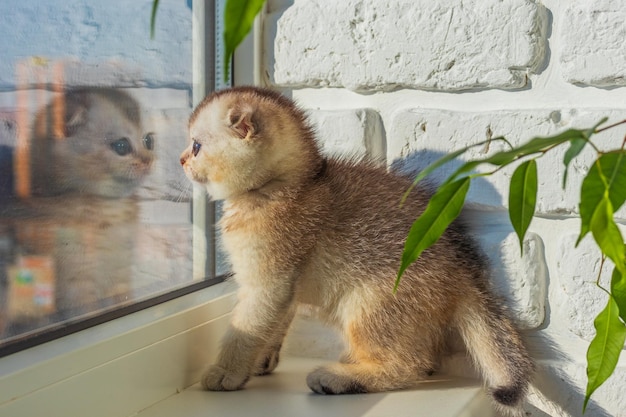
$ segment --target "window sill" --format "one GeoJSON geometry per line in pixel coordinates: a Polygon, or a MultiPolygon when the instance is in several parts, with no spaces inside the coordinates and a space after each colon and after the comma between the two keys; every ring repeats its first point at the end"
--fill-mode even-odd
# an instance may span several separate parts
{"type": "Polygon", "coordinates": [[[204,416],[216,412],[229,417],[250,415],[267,416],[285,415],[310,416],[392,416],[485,417],[495,416],[479,381],[458,377],[445,378],[440,376],[411,390],[388,393],[342,396],[322,396],[311,393],[305,382],[307,373],[316,366],[329,360],[311,357],[335,358],[342,346],[328,329],[305,317],[297,320],[286,343],[283,360],[273,375],[252,378],[245,390],[228,393],[202,392],[196,383],[207,363],[214,362],[221,336],[227,327],[235,300],[233,283],[225,282],[128,316],[0,359],[0,417],[14,417],[44,415],[51,417],[81,416],[100,417],[167,417],[175,415],[181,417],[204,416]]]}
{"type": "Polygon", "coordinates": [[[324,416],[359,417],[387,416],[406,417],[490,417],[496,415],[479,381],[457,377],[447,378],[440,376],[420,385],[416,389],[386,393],[337,396],[314,395],[305,384],[306,373],[326,361],[318,359],[289,357],[284,359],[272,375],[251,378],[245,390],[233,392],[205,392],[197,384],[138,413],[136,417],[203,417],[209,415],[221,415],[230,417],[249,416],[282,416],[315,417],[324,416]]]}

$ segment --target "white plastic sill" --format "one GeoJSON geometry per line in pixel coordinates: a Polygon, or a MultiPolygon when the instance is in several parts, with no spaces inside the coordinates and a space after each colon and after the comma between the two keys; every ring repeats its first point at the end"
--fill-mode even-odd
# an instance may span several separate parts
{"type": "Polygon", "coordinates": [[[322,417],[384,416],[397,417],[491,417],[496,416],[479,381],[455,376],[448,378],[438,375],[410,390],[389,393],[331,396],[313,394],[306,385],[306,375],[314,368],[330,360],[311,357],[336,358],[341,347],[329,330],[304,317],[295,321],[285,345],[283,359],[273,375],[251,378],[245,390],[234,392],[205,392],[196,384],[204,367],[215,360],[221,337],[226,330],[235,299],[233,283],[223,283],[109,323],[0,359],[0,417],[30,417],[44,415],[48,417],[186,417],[219,415],[223,417],[255,416],[322,417]]]}
{"type": "Polygon", "coordinates": [[[244,390],[232,392],[205,392],[197,384],[138,413],[135,417],[203,417],[217,415],[224,417],[241,417],[245,416],[266,417],[286,416],[291,417],[392,417],[492,417],[496,416],[479,381],[457,377],[447,378],[439,376],[410,390],[386,393],[333,396],[313,394],[305,384],[306,374],[315,367],[328,361],[316,359],[289,357],[282,361],[272,375],[252,378],[244,390]]]}

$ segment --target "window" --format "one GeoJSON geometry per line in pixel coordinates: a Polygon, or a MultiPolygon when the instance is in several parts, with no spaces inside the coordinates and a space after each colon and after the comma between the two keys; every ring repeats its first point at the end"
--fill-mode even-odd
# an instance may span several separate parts
{"type": "Polygon", "coordinates": [[[221,1],[160,0],[154,39],[150,39],[150,19],[152,0],[71,1],[0,0],[0,34],[5,41],[0,56],[0,352],[1,356],[218,281],[224,266],[215,250],[213,228],[214,210],[201,189],[194,188],[184,175],[177,159],[187,143],[186,132],[187,119],[194,105],[216,86],[213,80],[221,80],[214,39],[221,1]]]}

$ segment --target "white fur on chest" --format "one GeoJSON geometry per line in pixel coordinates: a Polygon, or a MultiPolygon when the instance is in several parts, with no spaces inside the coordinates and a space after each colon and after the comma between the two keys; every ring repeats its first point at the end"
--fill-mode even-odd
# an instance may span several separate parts
{"type": "Polygon", "coordinates": [[[246,284],[246,282],[266,269],[263,263],[267,261],[267,255],[271,250],[270,242],[266,234],[259,232],[262,230],[260,216],[249,210],[226,203],[224,209],[224,214],[219,223],[222,233],[222,242],[231,262],[235,278],[240,284],[246,284]]]}

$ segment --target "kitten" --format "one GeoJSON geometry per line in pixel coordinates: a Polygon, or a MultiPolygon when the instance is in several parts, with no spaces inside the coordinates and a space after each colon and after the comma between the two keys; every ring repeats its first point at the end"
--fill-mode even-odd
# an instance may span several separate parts
{"type": "Polygon", "coordinates": [[[29,147],[30,197],[13,200],[2,208],[3,222],[8,223],[17,253],[24,255],[44,255],[53,259],[55,280],[54,299],[56,314],[36,320],[28,317],[13,317],[14,327],[27,328],[40,325],[44,322],[66,319],[128,300],[132,294],[131,282],[134,245],[138,215],[138,205],[133,193],[150,170],[153,158],[154,136],[143,132],[138,102],[125,92],[110,88],[84,88],[68,91],[56,97],[35,115],[29,147]]]}
{"type": "Polygon", "coordinates": [[[193,112],[188,123],[191,142],[179,160],[188,178],[205,186],[211,198],[224,200],[224,214],[219,224],[238,286],[238,301],[216,365],[211,366],[202,377],[202,386],[209,390],[236,390],[242,388],[251,376],[270,373],[277,365],[282,341],[299,303],[316,306],[324,320],[342,330],[348,347],[341,362],[316,369],[307,376],[307,385],[319,394],[365,393],[407,388],[436,371],[452,328],[459,332],[476,364],[482,372],[495,402],[504,410],[518,412],[535,368],[518,332],[490,291],[488,263],[474,240],[468,236],[461,221],[454,222],[438,243],[428,250],[406,272],[396,295],[392,291],[406,236],[415,217],[424,210],[431,192],[418,186],[401,208],[400,199],[412,181],[368,162],[354,162],[322,157],[304,113],[286,98],[273,91],[249,87],[240,87],[211,94],[193,112]]]}
{"type": "Polygon", "coordinates": [[[154,139],[152,134],[142,132],[139,104],[128,94],[120,90],[105,88],[89,88],[69,92],[57,97],[36,115],[30,148],[31,152],[30,165],[33,183],[32,190],[33,195],[46,196],[74,193],[112,198],[126,197],[132,193],[149,171],[153,158],[154,139]],[[57,121],[55,115],[56,111],[65,111],[62,122],[57,121]]]}

